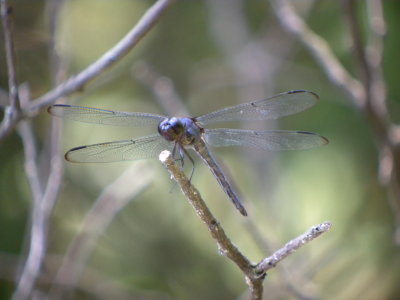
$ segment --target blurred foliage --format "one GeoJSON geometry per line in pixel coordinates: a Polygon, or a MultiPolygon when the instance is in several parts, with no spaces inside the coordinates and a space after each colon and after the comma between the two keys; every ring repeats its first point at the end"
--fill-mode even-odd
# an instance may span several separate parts
{"type": "MultiPolygon", "coordinates": [[[[321,99],[317,106],[305,112],[271,124],[283,128],[315,131],[329,138],[330,144],[323,148],[300,152],[267,154],[245,149],[217,149],[216,156],[227,166],[250,211],[250,217],[273,251],[318,222],[329,220],[334,224],[332,230],[282,262],[296,286],[320,299],[396,299],[400,294],[400,252],[393,240],[393,218],[385,194],[377,179],[378,154],[369,125],[354,109],[344,94],[330,83],[307,51],[281,30],[267,1],[247,0],[242,10],[249,30],[248,42],[255,38],[263,42],[271,60],[282,60],[271,81],[248,83],[251,98],[241,99],[239,95],[240,86],[231,59],[216,41],[209,1],[177,1],[131,53],[85,90],[68,99],[69,103],[120,110],[165,113],[154,96],[135,76],[139,67],[144,65],[171,79],[188,110],[198,115],[229,105],[256,100],[259,88],[265,86],[265,97],[286,90],[307,89],[318,93],[321,99]]],[[[173,186],[166,172],[155,159],[150,166],[157,169],[153,183],[117,215],[97,243],[88,263],[82,282],[94,272],[132,293],[145,297],[154,294],[173,299],[234,299],[246,291],[246,284],[240,271],[227,259],[218,254],[218,249],[177,188],[173,186]]],[[[90,0],[70,0],[63,5],[56,27],[55,49],[68,66],[68,74],[76,74],[115,44],[135,23],[151,3],[143,0],[94,1],[90,0]]],[[[30,219],[31,196],[24,172],[23,149],[18,135],[14,134],[2,143],[0,154],[0,235],[0,265],[15,264],[12,273],[0,269],[0,299],[9,298],[13,291],[18,258],[26,253],[26,227],[30,219]]],[[[89,209],[102,190],[131,164],[127,163],[96,165],[79,165],[66,163],[60,198],[53,214],[49,235],[48,257],[62,257],[89,209]]],[[[51,89],[50,33],[46,1],[13,0],[14,22],[19,82],[28,82],[33,98],[51,89]]],[[[236,245],[255,262],[271,253],[258,246],[247,229],[246,222],[234,209],[205,166],[197,160],[193,181],[236,245]]],[[[351,73],[357,74],[348,31],[339,1],[316,1],[306,18],[310,27],[326,39],[339,59],[351,73]]],[[[398,122],[400,113],[400,86],[398,80],[400,8],[399,1],[383,1],[388,29],[383,64],[391,116],[398,122]]],[[[80,145],[139,136],[152,131],[101,127],[71,122],[65,125],[63,139],[64,150],[80,145]]],[[[295,299],[284,287],[279,270],[271,270],[264,284],[267,299],[295,299]]],[[[50,117],[44,110],[33,122],[40,150],[47,136],[50,117]]],[[[5,66],[3,40],[0,40],[0,88],[7,90],[7,75],[5,66]]],[[[79,286],[75,299],[94,299],[89,290],[79,286]]],[[[365,16],[365,2],[359,1],[359,17],[365,16]]],[[[48,288],[46,280],[40,279],[44,291],[48,288]]],[[[47,270],[52,278],[56,270],[47,270]]],[[[300,2],[298,10],[306,10],[300,2]]],[[[40,160],[49,159],[44,153],[40,160]]]]}

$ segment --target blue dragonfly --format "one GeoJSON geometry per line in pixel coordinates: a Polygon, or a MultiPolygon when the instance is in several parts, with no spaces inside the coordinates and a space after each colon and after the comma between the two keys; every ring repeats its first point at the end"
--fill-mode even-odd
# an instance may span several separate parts
{"type": "Polygon", "coordinates": [[[48,111],[51,115],[80,122],[119,126],[136,127],[153,126],[158,132],[152,135],[139,138],[81,146],[69,150],[65,155],[66,161],[82,163],[99,163],[136,160],[156,157],[163,149],[172,151],[174,158],[177,152],[183,162],[184,154],[193,162],[186,149],[193,149],[208,166],[222,188],[242,215],[246,216],[247,212],[219,165],[210,151],[208,147],[243,146],[254,147],[271,151],[307,149],[328,144],[327,139],[315,133],[303,131],[269,130],[260,131],[222,128],[212,129],[207,129],[203,126],[215,123],[231,121],[275,119],[300,112],[314,105],[319,97],[313,92],[302,90],[295,90],[272,96],[266,99],[225,108],[194,118],[187,117],[181,118],[138,112],[123,112],[71,105],[57,104],[49,107],[48,111]]]}

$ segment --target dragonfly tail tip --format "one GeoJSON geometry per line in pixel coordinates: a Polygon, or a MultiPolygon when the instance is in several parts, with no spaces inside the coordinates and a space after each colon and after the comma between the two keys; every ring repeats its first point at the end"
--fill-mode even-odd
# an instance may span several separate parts
{"type": "Polygon", "coordinates": [[[240,207],[239,209],[238,207],[239,212],[244,216],[246,216],[244,217],[248,216],[248,214],[245,208],[244,207],[240,207]]]}

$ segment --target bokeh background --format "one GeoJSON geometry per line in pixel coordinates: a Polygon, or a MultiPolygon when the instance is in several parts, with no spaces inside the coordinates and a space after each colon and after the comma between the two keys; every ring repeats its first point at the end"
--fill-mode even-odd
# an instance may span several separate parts
{"type": "MultiPolygon", "coordinates": [[[[60,100],[68,103],[118,110],[180,115],[187,111],[196,116],[224,107],[265,98],[276,93],[298,89],[311,90],[320,96],[320,102],[308,111],[272,122],[251,122],[223,124],[228,127],[262,129],[273,128],[314,131],[328,138],[330,145],[306,151],[267,153],[252,149],[215,149],[215,155],[224,165],[238,189],[249,212],[249,218],[244,218],[235,210],[207,168],[197,158],[193,182],[232,240],[250,260],[257,262],[309,228],[324,221],[333,222],[331,230],[284,260],[277,268],[270,270],[264,283],[265,299],[399,299],[400,253],[396,240],[396,219],[386,187],[380,183],[378,173],[380,151],[369,120],[353,104],[348,94],[331,82],[313,56],[295,37],[283,29],[271,4],[281,1],[241,0],[175,1],[158,23],[128,55],[82,90],[60,100]]],[[[218,253],[217,246],[158,160],[105,164],[73,164],[63,161],[62,178],[58,181],[59,193],[48,222],[47,247],[34,289],[36,297],[62,295],[77,299],[243,299],[249,296],[243,275],[233,263],[218,253]],[[61,288],[54,281],[72,244],[80,252],[78,270],[72,283],[61,288]],[[105,208],[95,204],[105,198],[109,199],[105,208]]],[[[39,1],[13,0],[14,31],[17,60],[18,82],[28,84],[32,100],[51,89],[54,84],[82,70],[118,42],[154,2],[141,0],[101,0],[39,1]]],[[[16,130],[2,142],[0,150],[0,299],[9,299],[14,292],[28,252],[33,202],[24,164],[24,147],[16,130]]],[[[337,59],[354,78],[362,78],[362,71],[354,54],[344,1],[302,1],[294,1],[295,9],[313,31],[326,40],[337,59]]],[[[398,81],[400,38],[400,1],[382,1],[386,30],[382,63],[388,110],[394,123],[400,121],[400,86],[398,81]]],[[[153,132],[154,128],[136,129],[98,126],[64,121],[61,129],[59,157],[70,148],[81,145],[137,137],[153,132]]],[[[55,121],[43,110],[32,119],[40,175],[45,180],[53,166],[49,143],[57,143],[51,133],[55,121]]],[[[375,1],[352,1],[361,30],[361,41],[368,41],[368,9],[375,1]]],[[[3,38],[0,42],[0,81],[2,105],[6,104],[7,79],[3,38]]]]}

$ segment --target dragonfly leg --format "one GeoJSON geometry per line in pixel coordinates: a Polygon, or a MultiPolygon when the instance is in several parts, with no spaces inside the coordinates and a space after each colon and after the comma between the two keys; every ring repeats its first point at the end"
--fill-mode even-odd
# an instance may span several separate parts
{"type": "Polygon", "coordinates": [[[175,158],[176,150],[178,146],[177,142],[176,144],[175,142],[172,152],[172,157],[175,158]]]}
{"type": "Polygon", "coordinates": [[[191,174],[190,172],[189,181],[190,182],[193,176],[195,167],[194,161],[192,157],[191,157],[189,153],[185,148],[181,146],[177,143],[175,143],[172,153],[172,155],[175,161],[179,161],[181,162],[181,166],[183,169],[184,165],[184,160],[185,156],[188,158],[192,165],[191,174]],[[175,156],[178,148],[179,150],[179,158],[175,158],[175,156]]]}
{"type": "Polygon", "coordinates": [[[195,164],[193,159],[185,148],[182,148],[184,153],[189,160],[191,162],[192,166],[191,172],[189,177],[189,181],[190,183],[193,176],[195,168],[195,164]]]}
{"type": "Polygon", "coordinates": [[[181,163],[181,168],[185,167],[184,166],[184,162],[185,154],[187,154],[187,153],[182,146],[181,148],[180,146],[179,151],[179,159],[176,160],[179,160],[181,163]]]}
{"type": "Polygon", "coordinates": [[[181,166],[182,169],[184,165],[184,152],[183,154],[182,149],[178,143],[175,143],[174,147],[172,151],[172,156],[175,162],[180,160],[181,166]],[[178,148],[179,148],[179,158],[174,158],[176,157],[176,153],[178,148]]]}

